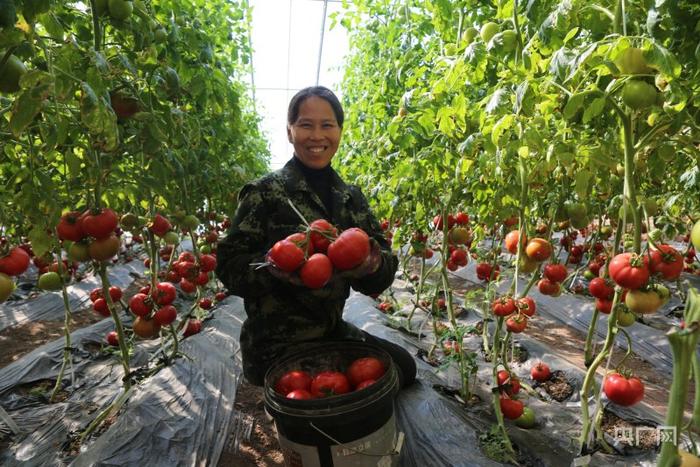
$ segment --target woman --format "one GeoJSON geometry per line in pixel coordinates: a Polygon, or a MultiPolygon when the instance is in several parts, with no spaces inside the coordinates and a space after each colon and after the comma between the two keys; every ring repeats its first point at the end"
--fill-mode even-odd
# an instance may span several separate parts
{"type": "Polygon", "coordinates": [[[381,293],[393,282],[398,263],[363,195],[357,187],[346,185],[330,165],[340,143],[344,114],[341,104],[331,91],[323,87],[310,87],[299,91],[290,101],[287,119],[288,138],[294,149],[294,157],[281,169],[244,186],[239,195],[239,203],[230,231],[217,248],[217,275],[231,293],[243,297],[247,318],[242,327],[241,340],[244,374],[251,384],[262,385],[265,374],[271,364],[295,344],[312,341],[347,339],[361,340],[379,345],[391,355],[397,365],[401,385],[410,384],[415,378],[416,365],[409,353],[399,346],[371,335],[342,320],[343,308],[351,288],[365,294],[381,293]],[[324,218],[342,230],[352,227],[360,227],[371,237],[372,249],[367,261],[353,270],[335,274],[326,286],[314,290],[299,286],[297,274],[285,274],[273,266],[254,268],[251,264],[264,262],[271,247],[276,242],[299,230],[301,220],[289,204],[288,199],[308,222],[324,218]]]}

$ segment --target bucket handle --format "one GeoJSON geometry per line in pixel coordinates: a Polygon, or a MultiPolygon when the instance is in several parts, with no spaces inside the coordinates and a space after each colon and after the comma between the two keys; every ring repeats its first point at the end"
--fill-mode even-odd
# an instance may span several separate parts
{"type": "Polygon", "coordinates": [[[404,439],[404,432],[398,432],[397,440],[391,452],[385,453],[370,453],[358,450],[354,448],[348,446],[338,441],[328,434],[313,424],[313,421],[308,424],[323,436],[334,443],[356,454],[363,455],[371,457],[376,457],[395,456],[400,454],[402,447],[404,439]]]}

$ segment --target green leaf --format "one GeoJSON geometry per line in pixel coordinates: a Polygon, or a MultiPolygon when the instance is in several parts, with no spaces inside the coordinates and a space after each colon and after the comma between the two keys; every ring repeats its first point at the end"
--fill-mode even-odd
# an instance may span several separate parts
{"type": "Polygon", "coordinates": [[[54,14],[48,13],[49,14],[44,14],[39,17],[39,21],[44,27],[51,37],[57,41],[62,42],[64,35],[64,30],[62,25],[57,19],[54,14]]]}
{"type": "Polygon", "coordinates": [[[52,242],[51,237],[47,234],[45,226],[41,225],[37,225],[28,233],[28,238],[31,243],[34,254],[40,257],[44,255],[50,251],[52,242]]]}
{"type": "Polygon", "coordinates": [[[586,197],[588,193],[589,189],[589,183],[591,179],[592,175],[588,170],[578,170],[575,175],[575,190],[581,200],[586,197]]]}
{"type": "Polygon", "coordinates": [[[39,113],[41,109],[43,98],[38,98],[32,94],[32,90],[27,90],[21,94],[19,98],[15,102],[13,108],[12,115],[10,119],[9,126],[14,136],[19,137],[23,132],[34,120],[34,119],[39,113]]]}
{"type": "Polygon", "coordinates": [[[564,118],[569,119],[575,116],[577,112],[581,109],[585,98],[588,93],[587,92],[583,92],[572,95],[568,100],[563,110],[563,114],[564,118]]]}
{"type": "Polygon", "coordinates": [[[583,123],[588,123],[594,118],[600,115],[603,111],[607,100],[603,97],[596,98],[585,108],[583,116],[583,123]]]}

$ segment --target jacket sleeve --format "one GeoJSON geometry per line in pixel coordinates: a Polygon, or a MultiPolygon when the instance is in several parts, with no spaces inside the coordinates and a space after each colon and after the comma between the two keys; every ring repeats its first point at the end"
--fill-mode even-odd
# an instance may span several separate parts
{"type": "Polygon", "coordinates": [[[398,257],[392,252],[391,247],[384,234],[377,219],[372,212],[366,198],[357,187],[353,187],[353,196],[356,201],[358,215],[362,221],[360,226],[370,237],[377,241],[381,249],[382,262],[378,270],[371,274],[360,279],[353,280],[351,283],[352,288],[357,291],[366,295],[377,294],[382,292],[386,289],[393,283],[398,266],[398,257]]]}
{"type": "Polygon", "coordinates": [[[264,201],[259,187],[249,184],[242,189],[239,195],[239,203],[230,229],[226,237],[217,246],[217,262],[216,275],[230,292],[243,298],[256,297],[266,295],[275,285],[276,279],[268,272],[267,268],[256,269],[250,264],[263,262],[268,249],[265,221],[268,218],[264,201]]]}

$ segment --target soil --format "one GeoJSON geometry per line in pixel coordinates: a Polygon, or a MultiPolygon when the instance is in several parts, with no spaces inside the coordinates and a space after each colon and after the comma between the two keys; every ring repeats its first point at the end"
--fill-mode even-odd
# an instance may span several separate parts
{"type": "Polygon", "coordinates": [[[659,445],[658,435],[655,427],[646,425],[635,425],[625,420],[606,410],[603,412],[602,427],[605,433],[617,441],[624,445],[631,446],[644,450],[656,450],[659,445]]]}
{"type": "Polygon", "coordinates": [[[562,402],[568,399],[573,393],[574,389],[567,379],[563,371],[557,370],[552,373],[550,379],[540,384],[550,396],[555,400],[559,402],[562,402]]]}
{"type": "Polygon", "coordinates": [[[265,412],[263,398],[263,388],[251,385],[242,380],[237,390],[235,406],[237,412],[233,432],[221,455],[218,466],[258,467],[277,466],[285,466],[282,452],[279,445],[274,425],[265,412]]]}

